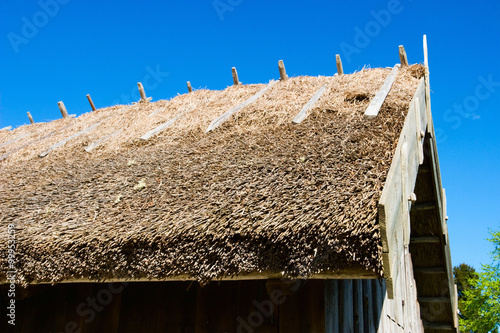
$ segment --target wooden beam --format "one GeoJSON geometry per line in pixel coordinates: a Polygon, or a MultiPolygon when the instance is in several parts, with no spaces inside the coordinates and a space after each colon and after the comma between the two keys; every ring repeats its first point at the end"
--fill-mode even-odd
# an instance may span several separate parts
{"type": "Polygon", "coordinates": [[[0,131],[6,130],[7,131],[12,129],[12,126],[5,126],[7,127],[0,128],[0,131]]]}
{"type": "Polygon", "coordinates": [[[62,101],[59,101],[58,104],[58,106],[63,117],[64,118],[68,118],[68,114],[64,104],[62,101]]]}
{"type": "Polygon", "coordinates": [[[212,131],[225,121],[233,114],[239,111],[248,105],[254,102],[260,97],[268,90],[274,86],[278,81],[271,81],[267,86],[248,99],[232,109],[226,112],[212,121],[206,130],[205,133],[212,131]]]}
{"type": "Polygon", "coordinates": [[[115,131],[112,133],[107,135],[102,138],[91,143],[83,149],[88,152],[89,152],[101,145],[103,142],[114,136],[124,129],[122,128],[118,129],[120,130],[115,131]]]}
{"type": "MultiPolygon", "coordinates": [[[[139,278],[121,277],[117,278],[111,277],[104,280],[92,279],[87,277],[63,279],[57,283],[98,283],[121,282],[145,282],[178,281],[196,281],[196,279],[188,275],[178,275],[160,279],[143,277],[139,278]]],[[[311,275],[312,276],[300,276],[295,279],[318,279],[322,280],[333,279],[338,279],[342,280],[347,279],[368,279],[375,280],[379,279],[379,275],[371,271],[360,269],[345,269],[347,270],[335,271],[326,271],[311,275]]],[[[213,280],[220,281],[236,281],[257,280],[280,279],[287,279],[289,278],[280,273],[265,271],[242,275],[230,276],[225,276],[213,280]]],[[[32,281],[29,285],[46,284],[51,284],[54,282],[48,281],[32,281]]],[[[9,284],[10,282],[6,280],[0,280],[0,285],[9,284]]]]}
{"type": "Polygon", "coordinates": [[[30,123],[30,124],[34,124],[35,123],[32,116],[30,112],[28,110],[27,115],[29,119],[30,123]]]}
{"type": "Polygon", "coordinates": [[[238,77],[237,71],[235,67],[232,67],[232,73],[233,81],[234,85],[239,85],[240,83],[238,77]]]}
{"type": "Polygon", "coordinates": [[[301,123],[307,116],[308,111],[309,111],[320,98],[327,88],[327,84],[325,84],[318,90],[304,106],[302,109],[296,116],[292,121],[292,123],[297,124],[301,123]]]}
{"type": "Polygon", "coordinates": [[[421,303],[449,303],[450,301],[451,300],[447,297],[418,297],[418,301],[421,303]]]}
{"type": "Polygon", "coordinates": [[[421,203],[417,203],[413,205],[412,206],[412,210],[417,211],[433,210],[437,208],[436,203],[434,202],[425,202],[421,203]]]}
{"type": "Polygon", "coordinates": [[[411,237],[410,243],[413,244],[423,244],[436,243],[440,243],[440,241],[439,237],[431,236],[421,236],[417,237],[411,237]]]}
{"type": "Polygon", "coordinates": [[[278,67],[279,67],[280,79],[282,81],[284,81],[288,79],[288,77],[286,73],[286,70],[284,65],[283,60],[279,60],[278,67]]]}
{"type": "Polygon", "coordinates": [[[344,74],[343,69],[343,67],[341,59],[339,54],[336,54],[336,60],[337,74],[340,75],[344,74]]]}
{"type": "Polygon", "coordinates": [[[445,268],[441,266],[436,266],[438,267],[415,267],[414,270],[416,273],[431,274],[444,274],[446,273],[445,268]]]}
{"type": "Polygon", "coordinates": [[[399,45],[399,55],[401,67],[403,67],[408,66],[408,62],[406,53],[403,45],[399,45]]]}
{"type": "Polygon", "coordinates": [[[190,81],[187,81],[187,85],[188,91],[189,93],[193,91],[190,81]]]}
{"type": "Polygon", "coordinates": [[[148,98],[146,96],[143,86],[141,82],[139,82],[137,83],[141,98],[140,101],[143,102],[149,102],[148,98]]]}
{"type": "Polygon", "coordinates": [[[176,120],[180,118],[183,114],[181,114],[171,119],[157,127],[147,132],[147,133],[140,137],[141,140],[147,140],[156,135],[162,131],[166,129],[173,124],[176,120]]]}
{"type": "Polygon", "coordinates": [[[395,80],[396,76],[398,72],[399,64],[396,64],[393,68],[389,76],[385,80],[381,88],[377,93],[364,113],[365,117],[370,118],[376,117],[378,114],[382,105],[386,98],[395,80]]]}
{"type": "Polygon", "coordinates": [[[0,144],[0,148],[11,144],[27,136],[29,134],[27,133],[24,134],[20,136],[3,143],[0,144]]]}
{"type": "Polygon", "coordinates": [[[451,324],[445,323],[439,323],[423,322],[423,325],[425,329],[442,330],[448,330],[453,331],[455,330],[453,326],[451,324]]]}
{"type": "Polygon", "coordinates": [[[60,147],[66,143],[67,142],[83,134],[92,130],[98,126],[100,125],[100,123],[96,123],[72,135],[71,136],[64,139],[51,146],[45,151],[39,155],[39,157],[43,157],[47,156],[50,152],[60,147]]]}
{"type": "Polygon", "coordinates": [[[94,104],[92,100],[90,95],[88,93],[86,96],[89,102],[92,109],[92,111],[96,111],[95,105],[94,104]]]}

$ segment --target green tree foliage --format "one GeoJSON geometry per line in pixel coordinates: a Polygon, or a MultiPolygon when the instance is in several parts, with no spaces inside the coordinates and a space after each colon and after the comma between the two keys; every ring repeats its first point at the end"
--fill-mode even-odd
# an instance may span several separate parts
{"type": "Polygon", "coordinates": [[[460,331],[482,333],[491,332],[500,328],[500,231],[489,231],[492,237],[488,240],[493,243],[495,247],[493,252],[491,252],[492,259],[492,263],[488,265],[482,265],[482,272],[476,274],[471,272],[471,278],[468,278],[466,283],[462,282],[462,296],[459,300],[459,308],[461,312],[460,325],[460,331]]]}

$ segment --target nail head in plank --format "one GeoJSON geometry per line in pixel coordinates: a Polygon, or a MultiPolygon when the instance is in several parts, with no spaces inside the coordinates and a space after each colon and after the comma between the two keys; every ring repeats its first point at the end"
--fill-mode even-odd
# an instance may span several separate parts
{"type": "Polygon", "coordinates": [[[60,141],[55,144],[51,146],[44,152],[39,155],[39,157],[44,157],[48,155],[52,150],[56,149],[72,139],[73,139],[83,134],[92,130],[97,127],[101,123],[97,123],[86,128],[81,131],[74,134],[61,141],[60,141]]]}
{"type": "Polygon", "coordinates": [[[30,112],[28,110],[27,115],[30,121],[30,124],[34,124],[34,121],[32,116],[30,112]]]}
{"type": "Polygon", "coordinates": [[[240,83],[238,77],[237,71],[235,67],[232,67],[232,73],[233,81],[234,85],[239,85],[240,83]]]}
{"type": "Polygon", "coordinates": [[[212,131],[229,118],[233,114],[241,110],[241,109],[254,102],[260,97],[268,90],[274,86],[278,81],[271,81],[267,86],[245,101],[238,105],[232,109],[226,112],[212,121],[206,130],[205,133],[212,131]]]}
{"type": "Polygon", "coordinates": [[[68,114],[64,104],[62,101],[59,101],[58,104],[58,106],[63,117],[64,118],[68,118],[68,114]]]}
{"type": "Polygon", "coordinates": [[[188,92],[192,92],[193,91],[190,81],[187,81],[187,84],[188,92]]]}
{"type": "Polygon", "coordinates": [[[279,68],[280,77],[281,81],[284,81],[288,79],[288,77],[286,73],[286,70],[284,65],[283,60],[279,60],[278,66],[279,68]]]}
{"type": "Polygon", "coordinates": [[[147,140],[156,135],[170,126],[178,119],[182,116],[182,114],[173,118],[159,126],[149,131],[141,137],[139,138],[142,140],[147,140]]]}
{"type": "Polygon", "coordinates": [[[343,67],[341,59],[339,54],[336,54],[336,61],[337,71],[338,75],[340,75],[344,74],[343,69],[343,67]]]}
{"type": "Polygon", "coordinates": [[[320,98],[325,91],[326,91],[327,85],[328,84],[325,84],[317,91],[305,105],[292,121],[292,123],[297,124],[301,123],[307,116],[308,111],[309,111],[320,98]]]}
{"type": "Polygon", "coordinates": [[[90,94],[87,94],[86,96],[89,102],[92,109],[92,111],[96,111],[96,109],[91,97],[90,94]]]}
{"type": "Polygon", "coordinates": [[[407,54],[406,53],[403,45],[399,45],[399,53],[400,63],[402,67],[408,66],[407,54]]]}
{"type": "Polygon", "coordinates": [[[382,105],[386,98],[395,80],[396,76],[398,72],[399,64],[396,64],[393,68],[389,76],[385,80],[381,88],[377,93],[364,113],[365,117],[369,118],[376,117],[378,114],[382,105]]]}

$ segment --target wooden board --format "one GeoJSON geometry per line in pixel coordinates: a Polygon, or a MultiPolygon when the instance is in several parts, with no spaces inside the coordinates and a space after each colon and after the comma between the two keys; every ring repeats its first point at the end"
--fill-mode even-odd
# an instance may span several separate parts
{"type": "Polygon", "coordinates": [[[391,71],[390,75],[386,78],[381,88],[377,93],[369,105],[364,114],[368,118],[376,117],[377,116],[384,101],[390,90],[397,75],[400,65],[396,64],[391,71]]]}
{"type": "Polygon", "coordinates": [[[39,155],[39,157],[43,157],[47,156],[50,152],[62,146],[69,141],[79,136],[92,130],[98,126],[100,125],[100,123],[96,123],[62,140],[51,146],[45,151],[39,155]]]}
{"type": "Polygon", "coordinates": [[[157,127],[147,132],[147,133],[140,137],[141,140],[147,140],[154,136],[155,136],[161,132],[166,129],[170,126],[184,114],[181,114],[171,119],[157,127]]]}
{"type": "Polygon", "coordinates": [[[418,139],[417,128],[427,128],[426,112],[420,112],[422,105],[421,101],[425,100],[425,83],[422,79],[418,85],[414,96],[410,103],[409,108],[393,159],[379,203],[378,209],[383,251],[383,259],[384,275],[388,282],[387,287],[389,298],[392,299],[395,286],[395,280],[399,272],[398,263],[402,261],[400,257],[404,252],[404,246],[408,244],[410,224],[409,217],[409,206],[408,196],[413,193],[420,163],[419,152],[423,138],[418,139]]]}
{"type": "Polygon", "coordinates": [[[227,111],[212,121],[206,130],[205,133],[212,131],[219,126],[228,119],[232,115],[236,113],[248,105],[254,102],[259,98],[267,91],[272,87],[280,81],[271,81],[267,86],[245,101],[228,111],[227,111]]]}
{"type": "Polygon", "coordinates": [[[309,111],[320,98],[326,90],[327,88],[327,84],[325,84],[318,90],[304,106],[302,109],[296,116],[292,121],[292,123],[297,124],[301,123],[307,116],[308,111],[309,111]]]}

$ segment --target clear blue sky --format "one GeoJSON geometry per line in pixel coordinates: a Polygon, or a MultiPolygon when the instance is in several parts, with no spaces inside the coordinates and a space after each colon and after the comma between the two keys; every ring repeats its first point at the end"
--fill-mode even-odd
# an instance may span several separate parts
{"type": "Polygon", "coordinates": [[[341,53],[345,73],[360,70],[364,65],[390,67],[399,62],[397,45],[404,44],[410,63],[423,62],[422,35],[428,35],[433,115],[437,132],[443,184],[447,191],[450,239],[454,264],[465,262],[479,268],[481,263],[487,263],[492,246],[487,240],[489,228],[500,229],[500,1],[494,1],[344,1],[286,1],[267,0],[165,1],[42,0],[38,1],[0,0],[0,128],[10,125],[15,127],[28,122],[25,111],[30,111],[37,122],[60,118],[57,101],[63,100],[69,113],[81,114],[90,111],[85,94],[90,94],[98,108],[138,100],[136,82],[143,81],[148,95],[156,100],[169,98],[186,91],[186,81],[190,80],[194,88],[221,89],[232,83],[231,67],[236,66],[243,83],[261,83],[278,77],[277,62],[283,58],[289,75],[332,75],[335,71],[334,55],[341,53]]]}

